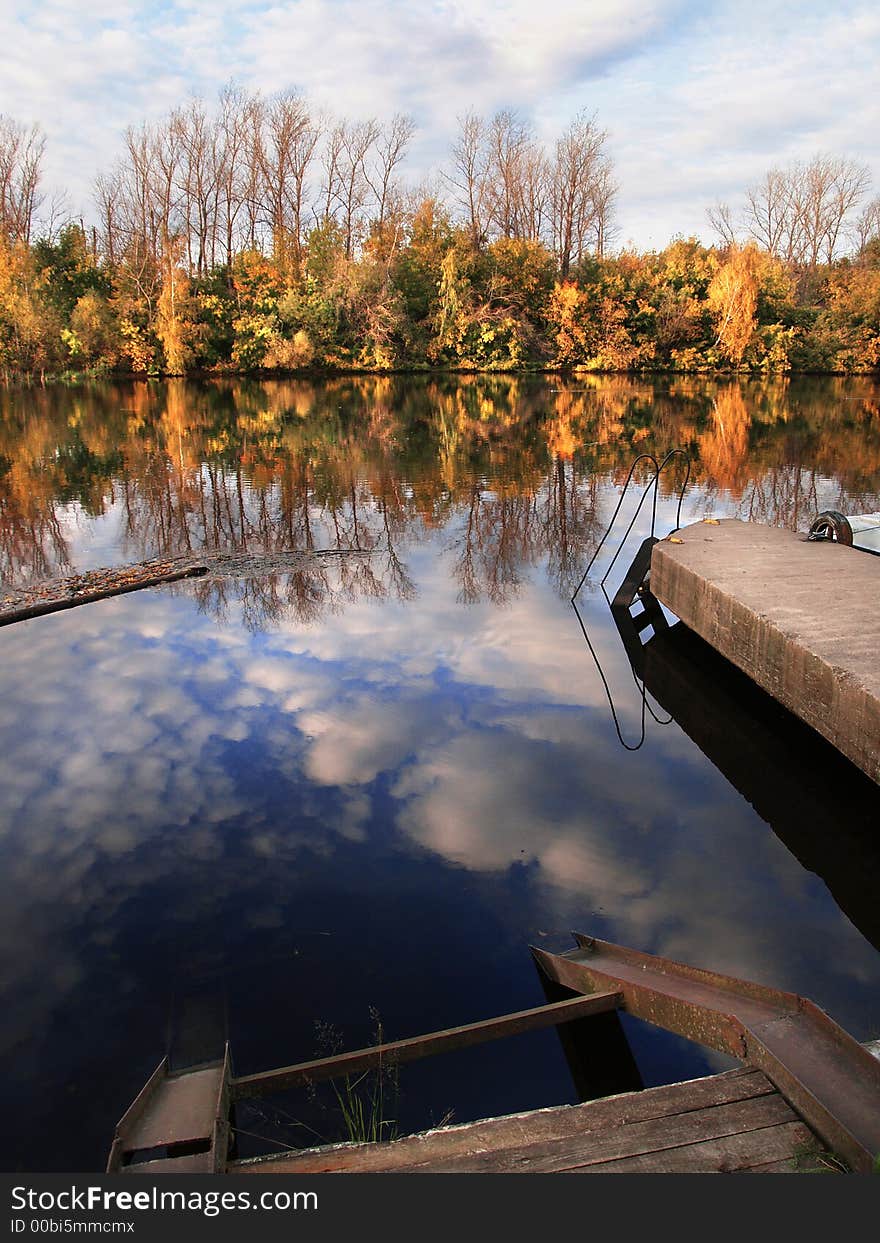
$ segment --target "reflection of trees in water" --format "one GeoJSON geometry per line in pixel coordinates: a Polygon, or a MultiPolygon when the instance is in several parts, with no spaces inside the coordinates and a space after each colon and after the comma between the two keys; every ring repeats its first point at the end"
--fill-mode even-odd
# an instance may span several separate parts
{"type": "Polygon", "coordinates": [[[0,582],[35,581],[63,572],[71,565],[68,541],[64,534],[57,513],[52,505],[43,510],[36,508],[24,512],[14,496],[3,495],[0,491],[0,582]]]}
{"type": "MultiPolygon", "coordinates": [[[[118,518],[122,558],[136,560],[205,550],[261,554],[328,549],[362,554],[256,580],[201,580],[196,589],[205,607],[221,614],[236,594],[251,625],[292,613],[306,622],[358,598],[411,598],[415,590],[407,565],[410,547],[431,528],[447,528],[460,600],[504,602],[516,592],[528,569],[545,560],[558,591],[568,594],[579,576],[607,515],[599,512],[601,495],[620,483],[637,453],[685,446],[696,455],[693,476],[709,506],[719,500],[750,520],[803,527],[820,504],[880,508],[880,390],[868,380],[777,380],[761,384],[688,377],[660,381],[622,376],[555,377],[350,377],[317,384],[305,381],[140,384],[0,393],[0,572],[6,582],[25,583],[75,568],[71,527],[101,515],[118,518]]],[[[671,474],[661,486],[671,496],[678,482],[671,474]]]]}
{"type": "Polygon", "coordinates": [[[499,495],[476,484],[472,487],[462,526],[453,543],[456,554],[454,573],[459,585],[458,602],[472,604],[484,597],[496,604],[503,604],[518,591],[524,570],[547,558],[550,578],[561,595],[570,595],[599,536],[601,525],[596,503],[597,475],[580,478],[571,464],[558,457],[533,489],[510,495],[499,495]]]}

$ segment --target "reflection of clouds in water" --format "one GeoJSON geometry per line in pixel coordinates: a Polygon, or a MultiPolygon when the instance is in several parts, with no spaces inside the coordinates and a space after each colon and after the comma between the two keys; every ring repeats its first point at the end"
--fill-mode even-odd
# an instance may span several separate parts
{"type": "Polygon", "coordinates": [[[517,862],[538,862],[545,881],[582,892],[588,904],[606,892],[629,897],[643,887],[636,865],[621,867],[619,842],[609,850],[602,836],[603,823],[591,823],[589,808],[582,812],[577,801],[581,791],[564,782],[552,749],[507,730],[464,731],[434,753],[421,755],[401,773],[394,792],[405,804],[400,816],[401,827],[420,844],[467,868],[490,871],[502,870],[517,862]]]}
{"type": "Polygon", "coordinates": [[[323,710],[304,711],[299,715],[298,725],[310,740],[306,754],[305,772],[310,779],[324,785],[368,784],[381,773],[394,772],[415,749],[431,745],[455,728],[453,720],[441,708],[426,712],[424,698],[413,695],[388,702],[378,702],[367,696],[346,698],[323,710]]]}
{"type": "MultiPolygon", "coordinates": [[[[116,911],[138,894],[193,861],[209,865],[221,858],[225,848],[217,827],[242,813],[246,806],[225,763],[223,748],[250,735],[246,711],[233,715],[198,696],[200,643],[206,636],[169,640],[182,613],[189,620],[189,605],[153,594],[138,605],[117,601],[85,609],[72,616],[30,623],[4,634],[4,692],[0,707],[0,828],[5,898],[0,911],[0,961],[7,999],[16,996],[14,1032],[40,1031],[48,1012],[80,983],[83,928],[100,925],[103,945],[112,945],[116,911]],[[138,639],[127,623],[142,610],[151,615],[150,639],[138,639]]],[[[241,678],[231,664],[208,653],[209,686],[217,688],[241,678]]],[[[197,919],[198,912],[167,910],[168,918],[197,919]]]]}
{"type": "MultiPolygon", "coordinates": [[[[209,924],[211,910],[238,891],[250,891],[253,927],[277,927],[283,912],[260,893],[245,861],[292,862],[305,850],[325,859],[343,842],[364,842],[375,806],[374,780],[388,777],[403,843],[456,866],[492,876],[524,864],[548,927],[586,926],[598,910],[617,940],[792,988],[819,933],[798,922],[822,912],[821,934],[841,976],[864,982],[877,976],[872,954],[829,903],[817,907],[811,880],[677,728],[653,732],[636,758],[619,751],[599,686],[569,606],[531,586],[504,611],[454,605],[454,586],[425,565],[420,599],[409,606],[355,604],[325,629],[306,630],[287,623],[269,635],[251,636],[231,619],[222,630],[196,611],[188,594],[144,593],[5,631],[4,693],[0,706],[0,836],[7,899],[0,909],[2,975],[17,1007],[10,1038],[45,1027],[49,1014],[83,984],[83,937],[111,952],[119,913],[149,887],[160,892],[181,869],[202,868],[199,893],[171,900],[162,918],[198,929],[209,924]],[[266,788],[291,783],[291,814],[286,818],[266,788]]],[[[629,677],[614,635],[609,643],[614,676],[629,677]]],[[[135,977],[116,965],[120,988],[135,977]]]]}
{"type": "MultiPolygon", "coordinates": [[[[505,710],[496,718],[500,728],[463,733],[433,753],[423,753],[399,776],[394,793],[404,801],[398,823],[418,843],[469,869],[499,872],[521,863],[537,863],[549,907],[558,913],[557,927],[570,920],[590,932],[590,919],[600,908],[616,939],[660,954],[788,988],[806,971],[807,941],[817,934],[798,920],[816,918],[814,881],[765,827],[678,731],[670,730],[639,755],[621,790],[620,757],[604,733],[584,714],[547,710],[517,717],[505,710]],[[682,790],[688,791],[688,807],[682,808],[682,790]]],[[[860,981],[876,977],[876,955],[867,944],[854,937],[847,919],[828,904],[822,935],[830,952],[837,952],[840,976],[860,981]]],[[[798,985],[810,993],[812,981],[798,985]]]]}
{"type": "MultiPolygon", "coordinates": [[[[358,680],[381,684],[423,686],[441,671],[463,684],[490,689],[495,696],[583,705],[606,702],[570,604],[537,585],[525,587],[519,597],[501,610],[487,603],[466,607],[456,603],[454,587],[428,556],[422,561],[419,600],[407,605],[392,602],[378,610],[373,602],[354,602],[329,626],[311,631],[285,621],[263,639],[268,650],[278,654],[284,671],[279,676],[291,678],[285,662],[289,653],[305,653],[322,664],[355,662],[358,680]]],[[[616,636],[603,657],[607,673],[622,684],[631,686],[630,668],[616,636]]],[[[605,600],[596,600],[596,611],[607,621],[605,600]]]]}
{"type": "MultiPolygon", "coordinates": [[[[381,768],[398,772],[392,790],[401,803],[398,825],[414,842],[459,866],[492,874],[526,862],[536,866],[535,883],[543,884],[548,922],[583,921],[599,908],[619,939],[675,957],[789,987],[801,975],[809,992],[808,944],[816,933],[801,922],[823,912],[823,936],[836,950],[840,975],[857,981],[877,976],[875,954],[830,902],[817,906],[818,885],[677,727],[649,729],[649,744],[635,757],[624,754],[614,736],[601,687],[567,603],[529,588],[503,611],[480,607],[461,612],[435,578],[421,586],[420,601],[407,609],[385,608],[370,630],[369,606],[353,605],[330,630],[307,635],[309,656],[345,669],[355,652],[358,680],[373,683],[368,692],[337,695],[324,707],[313,696],[297,722],[310,738],[304,763],[313,781],[368,782],[381,768]],[[464,713],[443,697],[447,681],[466,685],[473,694],[464,713]],[[402,688],[397,700],[376,701],[385,681],[402,688]],[[411,709],[430,697],[431,708],[411,709]],[[445,671],[440,688],[433,675],[445,671]]],[[[588,623],[609,627],[601,657],[625,722],[637,721],[638,702],[625,656],[599,600],[586,604],[588,623]]],[[[281,630],[267,641],[279,650],[288,643],[302,650],[302,635],[281,630]]]]}

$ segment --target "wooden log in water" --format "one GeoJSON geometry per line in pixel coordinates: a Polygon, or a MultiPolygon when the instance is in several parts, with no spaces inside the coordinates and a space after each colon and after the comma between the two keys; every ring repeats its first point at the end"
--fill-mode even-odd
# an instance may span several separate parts
{"type": "Polygon", "coordinates": [[[268,553],[237,553],[207,552],[169,559],[159,559],[117,567],[98,569],[81,574],[48,580],[10,592],[0,600],[0,627],[139,590],[168,584],[195,577],[251,577],[300,569],[314,559],[353,556],[371,556],[373,549],[323,549],[319,550],[268,553]]]}

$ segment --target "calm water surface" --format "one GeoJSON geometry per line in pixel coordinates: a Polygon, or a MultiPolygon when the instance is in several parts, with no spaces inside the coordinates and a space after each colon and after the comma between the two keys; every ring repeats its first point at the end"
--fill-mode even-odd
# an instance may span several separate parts
{"type": "MultiPolygon", "coordinates": [[[[808,994],[861,1039],[880,1034],[880,791],[679,632],[653,642],[644,746],[625,750],[569,598],[609,519],[631,460],[640,452],[686,447],[695,459],[682,519],[726,514],[805,530],[818,509],[880,510],[880,388],[867,381],[804,380],[749,386],[701,381],[496,379],[130,385],[0,393],[0,579],[4,587],[95,566],[205,548],[261,554],[310,549],[333,553],[297,572],[215,577],[123,597],[0,630],[0,1035],[3,1111],[2,1169],[100,1169],[117,1119],[166,1049],[180,1062],[213,1055],[227,1035],[240,1074],[371,1041],[377,1018],[392,1039],[542,1002],[528,945],[568,948],[570,928],[808,994]]],[[[576,1098],[555,1034],[550,1031],[404,1069],[394,1114],[403,1130],[576,1098]]],[[[598,582],[601,560],[578,600],[628,744],[640,739],[640,698],[598,582]]],[[[240,1113],[242,1152],[340,1134],[328,1102],[286,1100],[240,1113]]],[[[628,1024],[646,1082],[709,1072],[720,1060],[659,1032],[628,1024]]],[[[674,478],[658,505],[661,534],[674,523],[674,478]]]]}

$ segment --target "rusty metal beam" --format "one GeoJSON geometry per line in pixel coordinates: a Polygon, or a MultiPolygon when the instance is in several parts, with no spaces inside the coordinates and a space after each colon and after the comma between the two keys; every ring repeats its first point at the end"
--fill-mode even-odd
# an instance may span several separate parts
{"type": "Polygon", "coordinates": [[[390,1066],[528,1031],[553,1026],[616,1009],[623,999],[620,991],[593,992],[588,998],[582,995],[562,1001],[454,1028],[233,1079],[230,1085],[233,1100],[261,1096],[324,1080],[365,1071],[382,1066],[390,1066]]]}
{"type": "Polygon", "coordinates": [[[868,1171],[880,1149],[880,1063],[816,1005],[794,994],[707,971],[574,933],[579,948],[559,955],[535,948],[531,951],[541,971],[559,984],[588,995],[596,989],[620,988],[625,1012],[759,1067],[817,1134],[856,1170],[868,1171]]]}

